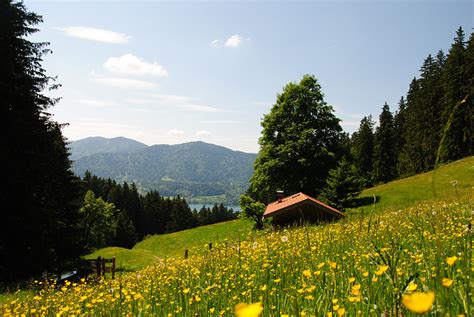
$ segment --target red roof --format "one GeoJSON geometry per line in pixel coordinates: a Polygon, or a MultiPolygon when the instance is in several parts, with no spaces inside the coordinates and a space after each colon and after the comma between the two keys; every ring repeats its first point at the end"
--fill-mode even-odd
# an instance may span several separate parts
{"type": "Polygon", "coordinates": [[[320,201],[305,194],[301,192],[296,194],[283,198],[279,201],[278,200],[269,204],[266,209],[263,216],[267,217],[276,212],[281,211],[288,208],[292,206],[306,201],[314,203],[318,205],[327,211],[338,216],[346,216],[338,210],[332,207],[327,205],[320,201]]]}

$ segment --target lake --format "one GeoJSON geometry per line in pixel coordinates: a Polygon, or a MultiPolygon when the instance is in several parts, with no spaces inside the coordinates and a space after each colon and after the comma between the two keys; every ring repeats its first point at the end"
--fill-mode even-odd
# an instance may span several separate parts
{"type": "MultiPolygon", "coordinates": [[[[189,204],[189,206],[191,209],[191,210],[195,209],[198,211],[204,206],[207,208],[211,208],[215,205],[213,204],[189,204]]],[[[241,211],[241,209],[239,205],[225,205],[226,208],[231,208],[235,211],[241,211]]]]}

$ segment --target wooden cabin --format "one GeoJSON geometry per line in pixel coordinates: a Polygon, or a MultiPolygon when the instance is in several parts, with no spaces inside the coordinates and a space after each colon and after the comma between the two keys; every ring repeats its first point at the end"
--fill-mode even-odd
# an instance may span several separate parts
{"type": "Polygon", "coordinates": [[[272,217],[272,223],[276,225],[285,225],[294,223],[309,222],[324,222],[336,220],[345,217],[343,213],[336,209],[324,203],[301,192],[284,198],[283,192],[277,192],[278,197],[277,201],[271,203],[267,206],[263,216],[265,218],[272,217]]]}

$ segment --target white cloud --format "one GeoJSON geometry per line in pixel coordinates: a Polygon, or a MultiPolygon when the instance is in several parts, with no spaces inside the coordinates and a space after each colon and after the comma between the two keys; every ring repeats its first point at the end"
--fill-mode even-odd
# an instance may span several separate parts
{"type": "Polygon", "coordinates": [[[58,28],[68,36],[83,39],[101,42],[115,44],[123,44],[128,42],[130,38],[128,35],[107,30],[90,27],[78,26],[68,26],[70,27],[58,28]]]}
{"type": "Polygon", "coordinates": [[[93,82],[97,83],[116,88],[126,89],[147,90],[152,89],[158,86],[154,83],[150,82],[141,80],[130,79],[117,77],[92,77],[93,82]]]}
{"type": "Polygon", "coordinates": [[[211,42],[211,46],[218,46],[219,45],[219,41],[220,40],[216,39],[212,41],[211,42]]]}
{"type": "Polygon", "coordinates": [[[195,134],[196,137],[204,137],[209,136],[212,134],[208,131],[204,130],[199,130],[201,131],[197,131],[195,134]]]}
{"type": "Polygon", "coordinates": [[[160,65],[156,62],[150,63],[145,62],[140,58],[132,54],[125,54],[119,57],[110,57],[103,65],[104,68],[109,71],[115,73],[129,75],[139,75],[162,76],[167,76],[168,74],[164,67],[160,65]]]}
{"type": "Polygon", "coordinates": [[[232,120],[205,120],[200,122],[202,123],[219,124],[231,124],[242,123],[242,121],[232,120]]]}
{"type": "Polygon", "coordinates": [[[203,112],[221,112],[222,110],[217,108],[208,106],[193,104],[181,104],[183,105],[178,105],[179,108],[186,111],[203,112]]]}
{"type": "Polygon", "coordinates": [[[151,94],[150,96],[153,98],[158,99],[159,101],[163,103],[170,104],[184,103],[189,102],[190,98],[185,96],[174,95],[166,94],[151,94]]]}
{"type": "Polygon", "coordinates": [[[114,102],[102,100],[86,99],[81,99],[77,101],[80,103],[88,106],[99,107],[105,107],[114,106],[115,104],[114,102]]]}
{"type": "Polygon", "coordinates": [[[243,39],[240,35],[234,34],[236,35],[233,35],[229,38],[226,40],[225,45],[227,47],[234,48],[239,46],[240,45],[241,45],[243,39]]]}
{"type": "Polygon", "coordinates": [[[185,134],[184,131],[177,129],[172,129],[168,131],[167,130],[166,135],[171,136],[183,136],[185,134]]]}
{"type": "Polygon", "coordinates": [[[210,113],[215,112],[221,112],[222,110],[218,108],[204,105],[196,104],[191,102],[191,98],[184,96],[175,95],[161,94],[151,94],[150,96],[155,99],[159,102],[168,105],[173,106],[185,111],[198,112],[206,112],[210,113]]]}

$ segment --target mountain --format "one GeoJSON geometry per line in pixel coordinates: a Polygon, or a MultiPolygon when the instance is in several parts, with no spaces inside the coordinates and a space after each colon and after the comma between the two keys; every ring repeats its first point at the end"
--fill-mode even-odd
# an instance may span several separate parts
{"type": "Polygon", "coordinates": [[[76,141],[71,141],[69,145],[71,156],[71,160],[76,160],[80,158],[88,156],[99,153],[128,153],[138,151],[147,148],[148,146],[138,141],[122,137],[118,137],[109,139],[102,137],[90,137],[76,141]]]}
{"type": "Polygon", "coordinates": [[[237,203],[239,195],[245,191],[253,171],[253,163],[257,154],[236,151],[223,147],[198,141],[175,145],[154,145],[132,152],[98,153],[80,157],[73,162],[73,170],[76,174],[82,176],[88,169],[92,174],[105,178],[111,178],[120,182],[135,182],[141,191],[158,190],[162,196],[171,196],[182,195],[192,202],[198,195],[201,202],[206,202],[206,197],[203,201],[201,196],[214,196],[207,198],[207,202],[213,202],[221,201],[227,203],[237,203]]]}

